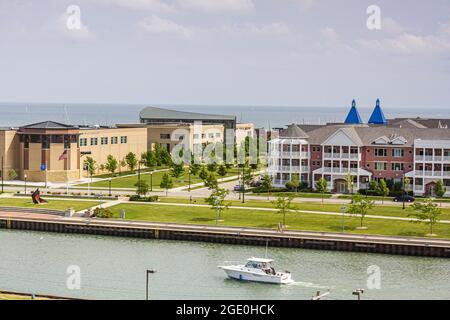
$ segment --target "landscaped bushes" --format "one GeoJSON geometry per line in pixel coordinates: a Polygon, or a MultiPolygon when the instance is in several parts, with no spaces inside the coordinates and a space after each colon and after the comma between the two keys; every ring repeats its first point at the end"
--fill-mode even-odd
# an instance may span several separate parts
{"type": "Polygon", "coordinates": [[[109,210],[107,208],[103,208],[97,207],[98,208],[94,209],[94,217],[101,218],[111,218],[113,217],[113,213],[109,210]]]}
{"type": "MultiPolygon", "coordinates": [[[[379,194],[374,190],[364,189],[360,189],[358,192],[359,194],[367,196],[379,196],[379,194]]],[[[387,196],[391,197],[394,197],[403,195],[403,191],[401,190],[396,190],[394,191],[390,191],[389,195],[387,196]]],[[[407,192],[408,195],[413,196],[413,192],[411,191],[407,192]]]]}
{"type": "Polygon", "coordinates": [[[130,202],[131,201],[148,202],[157,202],[158,200],[158,196],[140,197],[142,196],[137,195],[133,195],[129,197],[130,202]]]}

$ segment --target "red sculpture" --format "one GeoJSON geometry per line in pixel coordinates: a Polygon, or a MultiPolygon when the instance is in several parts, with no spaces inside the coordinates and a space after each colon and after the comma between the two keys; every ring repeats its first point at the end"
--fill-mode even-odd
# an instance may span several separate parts
{"type": "Polygon", "coordinates": [[[34,204],[44,204],[49,202],[45,200],[40,197],[40,192],[39,188],[33,192],[31,196],[34,204]]]}

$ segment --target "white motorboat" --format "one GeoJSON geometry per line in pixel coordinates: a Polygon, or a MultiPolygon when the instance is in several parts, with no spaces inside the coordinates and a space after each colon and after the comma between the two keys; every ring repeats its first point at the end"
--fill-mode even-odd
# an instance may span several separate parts
{"type": "Polygon", "coordinates": [[[274,270],[273,264],[273,260],[264,258],[250,258],[245,265],[218,266],[220,269],[224,270],[228,277],[235,279],[246,281],[260,282],[276,284],[289,284],[295,281],[291,278],[291,275],[288,271],[284,272],[278,272],[274,270]]]}

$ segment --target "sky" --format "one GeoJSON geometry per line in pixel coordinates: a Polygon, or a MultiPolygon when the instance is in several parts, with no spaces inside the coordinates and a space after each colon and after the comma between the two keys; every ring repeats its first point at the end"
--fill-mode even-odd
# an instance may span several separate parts
{"type": "Polygon", "coordinates": [[[0,102],[115,103],[142,104],[288,106],[347,106],[356,98],[358,105],[369,106],[378,98],[391,107],[425,108],[429,107],[450,108],[450,0],[423,1],[419,0],[339,0],[38,0],[0,0],[0,102]],[[379,16],[368,8],[373,5],[379,8],[379,16]]]}

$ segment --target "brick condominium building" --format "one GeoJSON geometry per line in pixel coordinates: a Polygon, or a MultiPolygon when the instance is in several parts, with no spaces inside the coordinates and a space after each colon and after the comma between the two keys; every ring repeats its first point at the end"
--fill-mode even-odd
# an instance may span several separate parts
{"type": "Polygon", "coordinates": [[[349,175],[353,175],[356,189],[366,189],[370,180],[384,179],[393,183],[402,181],[407,176],[410,180],[415,195],[432,195],[437,181],[442,180],[446,186],[450,188],[450,132],[448,119],[415,119],[403,118],[386,120],[378,100],[372,116],[367,124],[363,123],[354,102],[345,122],[322,125],[307,125],[293,124],[279,133],[279,137],[269,142],[269,174],[272,178],[274,187],[282,187],[296,175],[313,189],[320,178],[326,178],[330,192],[346,192],[347,185],[346,180],[349,175]]]}

